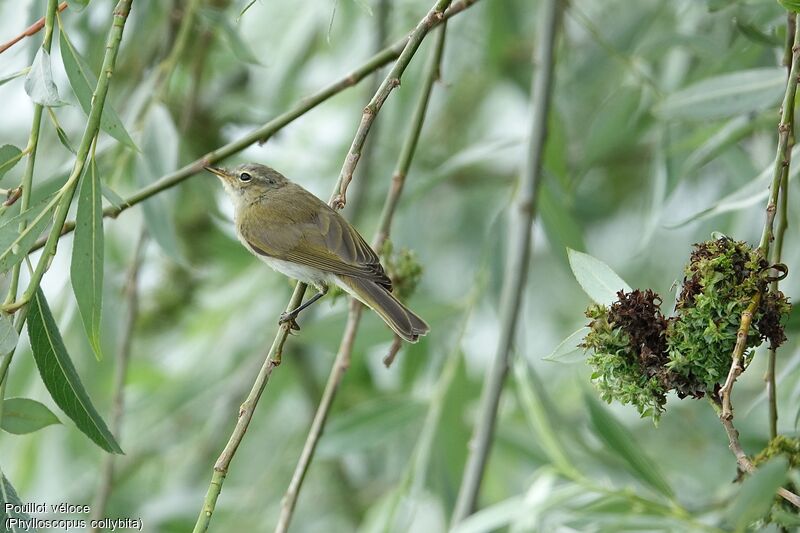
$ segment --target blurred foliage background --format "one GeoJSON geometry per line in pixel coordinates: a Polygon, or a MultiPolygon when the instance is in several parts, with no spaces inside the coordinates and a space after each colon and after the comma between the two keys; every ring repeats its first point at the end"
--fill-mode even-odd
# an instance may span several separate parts
{"type": "MultiPolygon", "coordinates": [[[[691,245],[717,231],[755,244],[761,232],[768,176],[775,152],[777,111],[786,80],[782,62],[787,13],[778,3],[749,0],[573,0],[566,8],[558,50],[545,168],[513,370],[506,387],[478,513],[458,531],[489,531],[509,526],[513,531],[727,530],[756,519],[737,507],[736,465],[721,426],[707,402],[672,398],[658,428],[628,407],[599,405],[580,351],[551,362],[543,360],[564,338],[587,322],[583,312],[589,302],[570,272],[565,249],[583,250],[607,263],[633,287],[653,287],[670,307],[691,245]]],[[[365,314],[350,366],[302,492],[293,524],[294,531],[444,531],[448,524],[464,465],[483,377],[493,355],[498,329],[497,307],[505,254],[505,217],[523,161],[539,0],[483,0],[449,22],[443,66],[393,229],[393,245],[414,250],[425,270],[410,305],[432,325],[432,333],[416,345],[405,346],[390,370],[381,362],[391,343],[390,331],[371,313],[365,314]]],[[[233,233],[230,207],[214,177],[201,174],[105,223],[105,285],[101,336],[104,359],[96,362],[83,330],[68,279],[71,237],[65,237],[43,285],[77,369],[103,417],[111,416],[115,366],[128,310],[124,288],[141,233],[147,231],[138,283],[139,309],[133,331],[119,459],[106,517],[141,517],[147,531],[187,531],[196,519],[216,457],[227,441],[238,410],[264,358],[292,285],[241,248],[233,233]]],[[[134,0],[108,97],[144,154],[138,156],[103,133],[96,158],[104,185],[123,196],[255,128],[407,33],[430,7],[430,0],[365,0],[257,2],[239,18],[244,1],[200,0],[187,47],[144,121],[138,111],[152,96],[153,72],[171,50],[187,1],[134,0]],[[141,171],[140,159],[149,160],[152,172],[141,171]]],[[[301,319],[302,331],[289,341],[228,475],[211,527],[215,531],[271,531],[341,336],[348,303],[326,300],[301,319]]],[[[104,457],[56,408],[41,382],[24,335],[10,372],[7,395],[31,397],[51,406],[64,423],[27,435],[0,434],[0,462],[23,502],[93,502],[104,457]]],[[[299,118],[262,145],[253,145],[224,163],[255,161],[271,165],[324,199],[328,196],[376,80],[369,78],[299,118]]],[[[344,213],[365,236],[373,235],[433,39],[428,37],[378,118],[344,213]]],[[[736,387],[737,424],[745,451],[756,454],[768,440],[762,349],[736,387]]],[[[60,15],[69,38],[97,73],[113,6],[108,0],[95,0],[79,12],[71,6],[60,15]]],[[[779,430],[788,436],[797,434],[800,314],[793,312],[778,360],[779,430]]],[[[20,77],[0,86],[2,144],[26,145],[33,109],[20,77]]],[[[72,157],[45,116],[35,177],[36,188],[50,190],[65,179],[72,157]]],[[[55,83],[67,105],[53,109],[67,137],[77,141],[86,122],[62,68],[57,37],[52,51],[55,83]]],[[[0,40],[9,39],[44,14],[45,1],[0,3],[0,40]]],[[[42,39],[38,33],[0,55],[0,77],[29,66],[42,39]]],[[[784,259],[792,273],[799,263],[797,186],[792,181],[784,259]]],[[[800,294],[799,279],[791,273],[781,288],[794,301],[800,294]]],[[[1,182],[6,189],[19,181],[24,165],[17,165],[1,182]]]]}

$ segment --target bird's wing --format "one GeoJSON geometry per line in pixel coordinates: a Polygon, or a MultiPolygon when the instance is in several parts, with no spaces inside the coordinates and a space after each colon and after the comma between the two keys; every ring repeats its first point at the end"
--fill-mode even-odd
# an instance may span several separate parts
{"type": "Polygon", "coordinates": [[[354,228],[339,214],[313,195],[295,184],[291,184],[272,193],[248,209],[249,215],[239,220],[239,228],[242,235],[253,249],[260,254],[304,265],[334,274],[367,278],[391,290],[391,282],[385,273],[377,255],[354,228]],[[264,211],[262,217],[255,210],[264,211]]]}

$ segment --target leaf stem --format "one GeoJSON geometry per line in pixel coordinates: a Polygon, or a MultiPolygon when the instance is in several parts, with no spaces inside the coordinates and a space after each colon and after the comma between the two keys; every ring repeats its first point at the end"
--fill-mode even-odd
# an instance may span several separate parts
{"type": "Polygon", "coordinates": [[[543,26],[536,47],[537,55],[535,59],[539,72],[533,77],[531,101],[532,107],[530,138],[524,168],[519,181],[519,188],[513,211],[513,217],[509,238],[509,250],[500,304],[501,328],[493,363],[484,383],[478,417],[470,445],[470,449],[452,519],[454,525],[474,513],[485,468],[491,448],[500,397],[512,357],[512,348],[527,275],[531,246],[531,235],[542,172],[542,158],[547,135],[547,126],[555,66],[555,50],[563,6],[560,0],[547,0],[542,5],[541,17],[543,26]]]}

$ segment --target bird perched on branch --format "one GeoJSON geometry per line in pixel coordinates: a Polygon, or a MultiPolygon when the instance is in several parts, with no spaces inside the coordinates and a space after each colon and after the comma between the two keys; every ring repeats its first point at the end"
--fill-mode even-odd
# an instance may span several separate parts
{"type": "Polygon", "coordinates": [[[213,167],[204,167],[210,172],[218,176],[234,204],[236,234],[245,247],[275,270],[285,275],[315,287],[318,293],[301,305],[281,315],[279,323],[289,323],[292,328],[297,329],[295,319],[300,312],[326,294],[331,283],[335,284],[377,313],[396,334],[408,342],[415,342],[430,329],[426,322],[406,307],[392,295],[392,283],[384,271],[378,256],[349,222],[325,203],[272,168],[250,162],[230,170],[213,167]]]}

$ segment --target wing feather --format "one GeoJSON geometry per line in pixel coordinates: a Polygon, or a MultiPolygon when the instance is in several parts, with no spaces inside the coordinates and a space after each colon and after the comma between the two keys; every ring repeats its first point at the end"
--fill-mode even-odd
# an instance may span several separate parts
{"type": "Polygon", "coordinates": [[[321,270],[332,274],[354,276],[369,279],[391,291],[391,282],[385,273],[378,256],[355,229],[339,213],[298,185],[291,183],[280,189],[272,192],[247,209],[248,214],[236,221],[239,231],[248,244],[259,254],[293,262],[321,270]]]}

